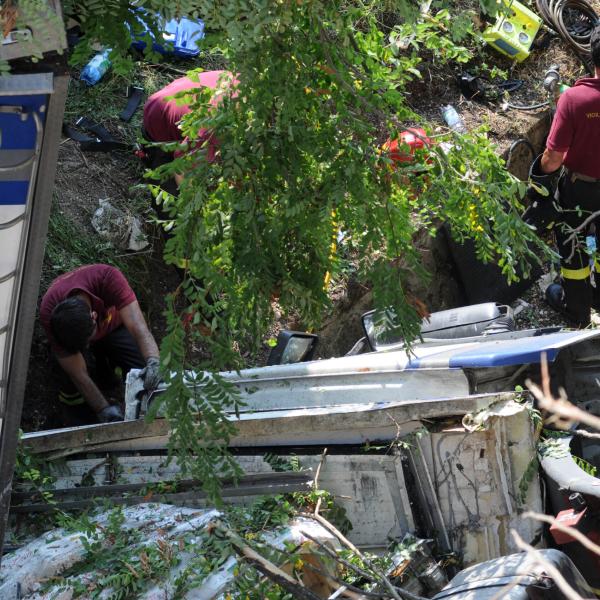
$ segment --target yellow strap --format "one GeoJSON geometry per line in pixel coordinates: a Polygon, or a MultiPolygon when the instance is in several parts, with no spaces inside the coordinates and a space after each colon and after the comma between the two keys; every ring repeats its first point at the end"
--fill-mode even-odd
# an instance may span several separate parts
{"type": "MultiPolygon", "coordinates": [[[[337,214],[335,209],[332,209],[331,213],[333,230],[332,235],[332,240],[330,246],[330,253],[329,257],[331,261],[335,256],[337,249],[337,235],[338,229],[336,219],[337,214]]],[[[328,290],[331,279],[331,272],[327,271],[324,278],[324,289],[328,290]]]]}
{"type": "Polygon", "coordinates": [[[544,186],[530,179],[528,182],[529,186],[533,188],[534,189],[536,193],[543,197],[547,197],[550,196],[550,191],[544,186]]]}
{"type": "Polygon", "coordinates": [[[568,269],[564,267],[561,267],[561,272],[562,276],[566,279],[573,280],[583,280],[589,277],[591,272],[589,266],[578,269],[568,269]]]}
{"type": "Polygon", "coordinates": [[[58,398],[60,402],[67,405],[72,406],[80,405],[85,403],[85,401],[81,394],[77,392],[70,394],[63,392],[59,392],[58,398]]]}
{"type": "Polygon", "coordinates": [[[598,274],[600,271],[600,261],[597,259],[595,259],[595,269],[598,274]]]}

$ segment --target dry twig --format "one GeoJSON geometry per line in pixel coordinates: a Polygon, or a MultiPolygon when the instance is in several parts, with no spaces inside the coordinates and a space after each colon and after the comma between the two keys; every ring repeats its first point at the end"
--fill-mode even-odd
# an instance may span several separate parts
{"type": "Polygon", "coordinates": [[[557,426],[566,429],[574,422],[580,422],[600,431],[600,418],[588,412],[581,409],[569,402],[564,391],[560,390],[558,399],[554,398],[551,392],[548,364],[546,354],[542,352],[541,361],[541,388],[530,380],[526,380],[526,385],[538,402],[539,407],[553,414],[556,418],[552,420],[557,426]]]}
{"type": "MultiPolygon", "coordinates": [[[[549,372],[547,358],[544,352],[541,358],[541,388],[532,382],[527,380],[526,384],[538,402],[539,407],[553,414],[552,420],[557,426],[565,428],[575,422],[580,422],[600,430],[600,418],[582,410],[568,401],[564,390],[560,390],[558,399],[554,398],[551,392],[549,372]]],[[[510,530],[517,546],[528,554],[537,564],[541,565],[566,597],[570,600],[583,600],[579,593],[574,590],[556,567],[546,560],[542,556],[537,550],[523,540],[515,530],[510,530]]],[[[532,512],[527,512],[522,516],[550,524],[557,529],[570,535],[579,542],[588,550],[600,556],[600,547],[579,531],[563,524],[554,517],[532,512]]],[[[588,437],[598,438],[600,435],[587,432],[576,431],[575,433],[588,437]]]]}
{"type": "Polygon", "coordinates": [[[535,397],[538,402],[539,407],[551,413],[556,417],[555,422],[558,426],[567,430],[569,425],[575,422],[583,423],[596,429],[600,430],[600,418],[579,408],[568,401],[562,390],[560,399],[555,399],[550,395],[546,395],[539,386],[528,380],[526,384],[535,397]]]}
{"type": "Polygon", "coordinates": [[[581,231],[585,228],[597,218],[600,216],[600,211],[595,211],[586,218],[578,227],[574,228],[570,234],[564,242],[565,245],[576,237],[577,233],[581,231]]]}
{"type": "Polygon", "coordinates": [[[265,576],[300,600],[321,600],[318,596],[284,571],[251,548],[242,538],[228,528],[223,524],[219,522],[215,524],[213,529],[221,535],[229,540],[236,552],[244,559],[265,576]]]}
{"type": "MultiPolygon", "coordinates": [[[[328,448],[324,448],[315,476],[313,484],[313,489],[316,490],[318,489],[319,478],[322,467],[325,461],[328,448]]],[[[316,505],[314,512],[315,515],[318,515],[320,510],[322,500],[319,496],[316,505]]]]}
{"type": "Polygon", "coordinates": [[[329,531],[338,538],[338,540],[358,556],[363,562],[381,581],[386,587],[391,597],[397,600],[425,600],[420,597],[394,586],[383,572],[378,567],[368,560],[356,546],[351,542],[332,524],[319,514],[302,513],[300,516],[316,520],[329,531]]]}
{"type": "Polygon", "coordinates": [[[570,535],[589,550],[599,556],[600,556],[600,546],[591,541],[588,537],[576,529],[565,525],[555,518],[548,515],[528,511],[523,514],[523,518],[530,518],[547,523],[559,530],[570,535]]]}

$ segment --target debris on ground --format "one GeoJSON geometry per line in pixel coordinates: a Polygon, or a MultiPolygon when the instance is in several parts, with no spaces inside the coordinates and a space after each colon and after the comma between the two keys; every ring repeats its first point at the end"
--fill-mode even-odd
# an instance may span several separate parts
{"type": "Polygon", "coordinates": [[[139,218],[115,207],[110,203],[110,199],[99,199],[99,207],[92,216],[91,223],[95,231],[102,237],[108,240],[116,247],[123,250],[140,251],[148,247],[149,243],[147,238],[142,229],[142,224],[139,218]]]}

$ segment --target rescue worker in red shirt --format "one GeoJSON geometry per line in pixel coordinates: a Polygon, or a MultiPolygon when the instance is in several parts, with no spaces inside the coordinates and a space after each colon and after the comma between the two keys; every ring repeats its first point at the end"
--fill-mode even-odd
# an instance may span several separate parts
{"type": "MultiPolygon", "coordinates": [[[[185,77],[177,79],[148,98],[144,106],[143,117],[143,135],[149,142],[191,142],[181,133],[180,124],[183,117],[190,112],[190,107],[180,101],[173,98],[177,93],[196,88],[207,88],[215,90],[210,103],[216,104],[221,96],[233,83],[231,74],[224,70],[199,72],[197,82],[185,77]]],[[[196,149],[206,144],[207,153],[206,157],[209,162],[214,161],[217,148],[217,143],[210,131],[205,129],[199,131],[198,138],[190,144],[196,149]]],[[[155,168],[172,160],[181,152],[169,153],[155,147],[147,147],[148,167],[155,168]]],[[[175,181],[178,186],[181,182],[182,175],[175,175],[175,181]]],[[[171,189],[166,190],[173,193],[171,189]]]]}
{"type": "Polygon", "coordinates": [[[586,236],[600,248],[600,218],[593,218],[588,224],[587,219],[600,208],[600,24],[592,32],[590,41],[592,61],[595,67],[595,77],[579,79],[573,87],[563,92],[559,99],[544,153],[533,162],[530,174],[530,187],[527,193],[535,205],[548,208],[554,231],[561,260],[561,285],[554,283],[546,289],[546,299],[551,306],[562,313],[577,327],[586,327],[590,322],[591,306],[600,310],[600,279],[597,275],[600,263],[593,255],[593,245],[586,241],[586,236]],[[552,204],[557,208],[551,211],[552,204]]]}
{"type": "Polygon", "coordinates": [[[70,380],[63,381],[59,398],[64,404],[70,405],[69,413],[79,413],[75,420],[77,424],[93,421],[93,414],[99,422],[123,421],[123,414],[119,406],[109,403],[92,378],[91,371],[96,375],[114,374],[115,367],[120,367],[123,375],[132,368],[143,368],[144,389],[154,390],[160,381],[158,347],[146,323],[134,293],[123,274],[116,268],[108,265],[96,264],[81,267],[59,277],[52,283],[41,301],[40,318],[58,363],[70,380]]]}

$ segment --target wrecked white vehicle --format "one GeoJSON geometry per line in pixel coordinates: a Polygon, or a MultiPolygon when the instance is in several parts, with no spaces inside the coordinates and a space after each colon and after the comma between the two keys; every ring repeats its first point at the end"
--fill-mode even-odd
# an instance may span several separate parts
{"type": "MultiPolygon", "coordinates": [[[[554,389],[562,386],[575,403],[586,407],[595,397],[600,361],[600,333],[593,331],[528,330],[511,332],[510,315],[494,306],[476,309],[493,316],[464,324],[464,310],[448,311],[442,317],[476,335],[454,339],[434,339],[434,331],[408,352],[394,343],[384,350],[325,360],[263,367],[222,375],[239,389],[245,404],[239,416],[231,415],[238,430],[230,445],[246,475],[237,483],[224,485],[224,499],[244,503],[252,496],[308,489],[319,468],[319,487],[328,490],[345,510],[352,527],[347,538],[359,547],[379,551],[410,533],[433,541],[434,555],[445,558],[449,577],[461,566],[498,560],[518,551],[511,529],[527,542],[542,548],[552,541],[539,522],[521,517],[524,510],[557,514],[560,510],[587,511],[581,522],[593,527],[593,499],[600,486],[588,485],[571,509],[563,504],[575,484],[579,484],[581,469],[566,483],[558,478],[551,459],[542,459],[542,486],[536,460],[538,436],[533,406],[513,390],[528,379],[539,381],[541,360],[546,356],[554,389]],[[265,454],[297,458],[301,471],[276,472],[265,454]]],[[[128,379],[126,422],[26,434],[23,439],[30,451],[49,460],[66,459],[66,470],[57,475],[54,497],[62,509],[89,507],[94,496],[108,497],[112,503],[131,504],[143,502],[147,483],[176,479],[177,467],[165,464],[169,426],[161,417],[148,424],[142,418],[153,398],[144,398],[135,372],[128,379]]],[[[198,482],[182,481],[176,490],[155,494],[155,500],[197,507],[206,503],[198,482]]],[[[570,541],[560,537],[555,543],[569,554],[591,585],[595,575],[587,555],[570,541]]],[[[13,492],[12,514],[49,510],[35,493],[13,492]]],[[[425,577],[417,582],[414,592],[430,595],[439,591],[445,580],[433,583],[425,577]]],[[[471,572],[467,592],[492,585],[476,570],[471,572]]],[[[509,556],[504,578],[524,576],[518,559],[509,556]]],[[[575,573],[572,579],[579,581],[577,570],[563,555],[550,553],[549,557],[575,573]]],[[[310,336],[300,335],[294,346],[300,356],[310,345],[310,336]]],[[[533,582],[550,581],[532,571],[533,582]]],[[[442,597],[467,598],[448,592],[442,597]]],[[[453,335],[449,326],[442,335],[453,335]]]]}

